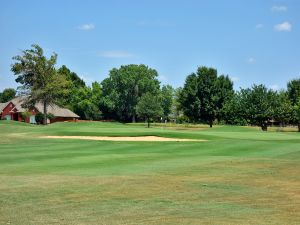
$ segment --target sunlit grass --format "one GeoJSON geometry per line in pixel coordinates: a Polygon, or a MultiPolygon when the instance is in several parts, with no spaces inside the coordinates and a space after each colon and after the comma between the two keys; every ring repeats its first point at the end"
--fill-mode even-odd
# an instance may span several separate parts
{"type": "Polygon", "coordinates": [[[156,125],[149,129],[142,125],[129,125],[117,123],[58,123],[47,126],[36,126],[20,123],[0,121],[0,224],[152,224],[300,224],[300,195],[299,191],[300,181],[300,136],[298,132],[263,132],[256,128],[248,127],[217,126],[211,129],[202,125],[194,127],[177,126],[163,127],[156,125]],[[165,143],[90,141],[84,140],[40,139],[42,135],[135,136],[151,135],[167,137],[207,139],[207,142],[193,143],[173,142],[165,143]]]}

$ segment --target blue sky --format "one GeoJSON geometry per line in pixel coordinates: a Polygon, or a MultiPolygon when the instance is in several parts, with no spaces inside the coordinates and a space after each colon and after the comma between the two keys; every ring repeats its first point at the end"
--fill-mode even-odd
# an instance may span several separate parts
{"type": "Polygon", "coordinates": [[[175,87],[182,86],[187,75],[195,71],[201,65],[217,68],[219,74],[225,74],[230,76],[234,82],[236,89],[262,83],[273,89],[285,88],[288,81],[294,78],[300,78],[300,0],[251,0],[247,1],[229,0],[171,0],[125,0],[95,1],[87,0],[83,1],[69,0],[60,1],[56,0],[46,1],[33,0],[21,1],[21,0],[0,1],[0,91],[8,87],[16,87],[15,78],[10,71],[13,56],[20,54],[22,50],[30,48],[31,44],[36,43],[43,47],[47,55],[55,51],[58,55],[58,66],[65,64],[69,68],[78,74],[89,84],[93,81],[101,81],[108,76],[109,70],[124,64],[145,64],[157,70],[159,74],[159,78],[163,84],[168,83],[175,87]]]}

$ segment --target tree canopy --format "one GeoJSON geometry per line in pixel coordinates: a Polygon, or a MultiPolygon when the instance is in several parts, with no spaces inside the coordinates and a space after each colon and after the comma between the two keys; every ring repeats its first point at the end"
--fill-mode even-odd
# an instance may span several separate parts
{"type": "Polygon", "coordinates": [[[16,95],[16,90],[12,88],[7,88],[5,89],[4,89],[2,93],[0,91],[0,103],[4,103],[9,101],[13,99],[16,95]]]}
{"type": "Polygon", "coordinates": [[[109,77],[102,81],[103,100],[102,105],[104,110],[103,111],[105,117],[109,117],[111,115],[117,117],[122,121],[129,121],[136,122],[136,107],[140,97],[144,94],[148,92],[154,95],[158,95],[160,88],[159,82],[157,79],[158,75],[157,71],[148,67],[144,65],[132,65],[121,66],[118,70],[117,68],[112,69],[109,73],[109,77]]]}
{"type": "MultiPolygon", "coordinates": [[[[278,123],[282,126],[289,124],[300,124],[299,110],[300,106],[300,78],[289,81],[286,90],[276,91],[269,89],[264,85],[254,85],[250,88],[242,88],[238,91],[234,91],[232,82],[228,76],[218,74],[216,69],[202,66],[197,68],[197,71],[188,75],[183,86],[175,89],[169,85],[160,85],[157,71],[142,64],[138,65],[134,64],[120,66],[109,71],[108,77],[101,82],[94,82],[88,86],[83,79],[64,65],[57,69],[55,67],[58,56],[54,53],[47,58],[44,54],[43,49],[37,45],[31,45],[31,49],[25,50],[19,55],[13,57],[14,62],[11,69],[20,85],[17,90],[19,94],[27,96],[25,107],[33,106],[37,101],[44,104],[43,118],[45,124],[47,117],[47,106],[54,103],[74,111],[81,119],[96,120],[116,120],[122,122],[126,122],[146,119],[149,123],[162,117],[166,120],[172,120],[178,122],[191,122],[196,123],[203,122],[209,124],[211,128],[214,123],[221,123],[237,125],[259,125],[263,130],[267,130],[268,124],[278,123]]],[[[7,102],[16,96],[16,90],[7,87],[0,95],[0,102],[7,102]]]]}
{"type": "Polygon", "coordinates": [[[179,99],[182,108],[184,113],[192,122],[196,122],[201,121],[208,123],[211,128],[213,123],[216,118],[221,116],[221,110],[224,106],[225,102],[231,98],[233,94],[233,84],[229,77],[223,75],[218,77],[216,69],[212,68],[203,67],[199,67],[196,73],[191,74],[187,77],[179,99]]]}
{"type": "Polygon", "coordinates": [[[136,108],[137,109],[137,113],[139,117],[144,118],[147,120],[148,128],[150,127],[150,121],[153,119],[161,117],[163,114],[163,109],[161,105],[161,100],[159,96],[153,96],[153,94],[148,92],[147,92],[140,98],[136,108]]]}
{"type": "Polygon", "coordinates": [[[62,96],[66,94],[67,88],[66,88],[69,84],[64,76],[58,73],[55,66],[57,60],[57,56],[55,53],[48,58],[44,54],[43,50],[40,46],[36,45],[32,45],[31,49],[22,51],[22,54],[12,58],[16,61],[12,66],[11,71],[17,76],[16,81],[21,84],[21,89],[26,95],[27,99],[25,105],[32,105],[37,102],[42,102],[44,106],[44,124],[47,124],[47,106],[58,101],[62,96]]]}

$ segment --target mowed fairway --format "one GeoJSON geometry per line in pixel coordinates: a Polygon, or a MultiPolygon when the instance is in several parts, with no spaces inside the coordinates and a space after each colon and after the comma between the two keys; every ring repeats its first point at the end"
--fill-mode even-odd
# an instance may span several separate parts
{"type": "Polygon", "coordinates": [[[196,129],[146,128],[142,125],[126,125],[115,123],[57,123],[45,127],[12,122],[0,121],[0,224],[86,224],[90,225],[99,224],[235,224],[300,224],[300,134],[296,132],[261,132],[254,128],[221,126],[210,129],[196,129]],[[39,138],[43,136],[156,136],[174,138],[186,138],[208,140],[204,142],[128,142],[39,138]]]}

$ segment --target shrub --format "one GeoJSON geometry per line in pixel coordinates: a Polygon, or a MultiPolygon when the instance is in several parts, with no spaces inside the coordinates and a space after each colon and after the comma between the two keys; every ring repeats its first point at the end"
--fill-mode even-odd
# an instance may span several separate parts
{"type": "Polygon", "coordinates": [[[32,113],[27,111],[26,112],[22,112],[21,115],[21,116],[24,121],[32,115],[32,113]]]}
{"type": "Polygon", "coordinates": [[[40,112],[38,112],[35,116],[35,117],[37,124],[43,124],[44,114],[40,112]]]}

